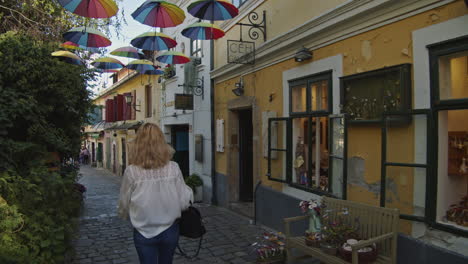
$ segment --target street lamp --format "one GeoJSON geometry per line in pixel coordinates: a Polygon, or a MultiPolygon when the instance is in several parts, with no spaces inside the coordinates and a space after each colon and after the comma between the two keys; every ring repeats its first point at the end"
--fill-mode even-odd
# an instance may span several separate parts
{"type": "Polygon", "coordinates": [[[296,62],[301,62],[312,58],[312,54],[311,53],[307,48],[304,47],[297,51],[294,57],[296,62]]]}
{"type": "Polygon", "coordinates": [[[131,93],[128,93],[124,95],[125,99],[127,105],[132,107],[136,112],[140,112],[141,110],[136,108],[136,107],[140,107],[141,105],[142,104],[136,105],[136,103],[133,103],[132,105],[133,99],[133,97],[131,93]]]}
{"type": "Polygon", "coordinates": [[[235,83],[235,87],[237,87],[231,91],[237,96],[239,96],[243,95],[244,91],[244,88],[243,81],[242,77],[241,77],[239,82],[235,83]]]}

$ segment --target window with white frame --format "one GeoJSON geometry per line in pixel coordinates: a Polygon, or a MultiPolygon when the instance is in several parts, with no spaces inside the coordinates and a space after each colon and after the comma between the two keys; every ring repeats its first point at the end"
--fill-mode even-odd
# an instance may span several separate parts
{"type": "Polygon", "coordinates": [[[192,39],[190,43],[190,54],[192,57],[196,57],[200,58],[203,56],[202,49],[202,41],[200,40],[192,39]]]}

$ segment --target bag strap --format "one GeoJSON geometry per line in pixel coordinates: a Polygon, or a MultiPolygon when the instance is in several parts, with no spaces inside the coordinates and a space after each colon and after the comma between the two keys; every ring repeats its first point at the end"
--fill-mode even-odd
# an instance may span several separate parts
{"type": "Polygon", "coordinates": [[[177,247],[180,253],[175,252],[177,253],[176,254],[180,255],[190,260],[191,260],[197,257],[199,254],[201,247],[203,236],[203,235],[199,238],[198,248],[195,254],[190,256],[185,252],[181,249],[180,245],[178,243],[177,247]]]}

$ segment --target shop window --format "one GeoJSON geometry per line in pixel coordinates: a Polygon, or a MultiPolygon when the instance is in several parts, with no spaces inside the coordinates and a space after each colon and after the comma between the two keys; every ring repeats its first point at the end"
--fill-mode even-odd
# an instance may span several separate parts
{"type": "Polygon", "coordinates": [[[411,103],[410,97],[411,93],[411,85],[410,64],[404,64],[396,66],[381,69],[363,73],[342,77],[341,82],[342,95],[341,102],[343,112],[348,114],[351,122],[380,122],[383,112],[401,112],[410,109],[411,103]]]}
{"type": "Polygon", "coordinates": [[[298,80],[290,81],[290,117],[269,119],[269,128],[268,175],[270,180],[285,182],[293,187],[321,194],[331,194],[340,198],[344,198],[344,189],[345,177],[343,173],[345,164],[344,138],[344,118],[329,117],[331,82],[331,71],[298,80]],[[335,147],[332,154],[329,150],[329,145],[335,147]],[[331,128],[335,129],[335,133],[329,133],[331,128]],[[334,162],[331,170],[330,161],[334,162]]]}
{"type": "Polygon", "coordinates": [[[429,46],[431,82],[432,106],[435,112],[437,124],[434,129],[437,136],[436,168],[434,182],[438,184],[431,190],[436,193],[437,200],[434,212],[436,227],[468,236],[468,125],[467,121],[468,109],[468,37],[461,38],[446,42],[429,46]]]}

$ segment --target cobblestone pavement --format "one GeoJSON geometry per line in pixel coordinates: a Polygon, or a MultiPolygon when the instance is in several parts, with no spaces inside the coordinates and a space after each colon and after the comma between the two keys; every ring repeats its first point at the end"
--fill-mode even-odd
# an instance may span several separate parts
{"type": "MultiPolygon", "coordinates": [[[[84,165],[80,170],[82,177],[79,181],[87,187],[84,210],[81,217],[79,230],[74,241],[75,253],[73,264],[84,263],[138,263],[138,259],[132,238],[132,229],[130,223],[117,217],[116,210],[121,178],[105,170],[92,168],[84,165]]],[[[253,263],[249,245],[267,229],[249,223],[249,219],[223,208],[202,204],[196,204],[199,208],[206,224],[207,232],[203,240],[201,251],[197,259],[193,260],[187,260],[180,256],[175,256],[174,264],[193,263],[205,264],[218,263],[253,263]]],[[[181,247],[190,254],[196,250],[199,240],[181,238],[180,243],[181,247]]]]}

